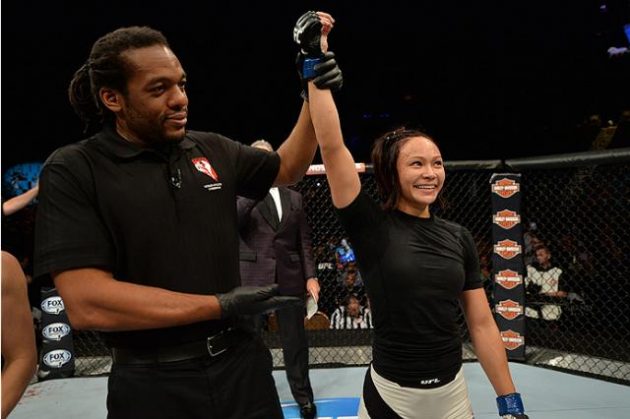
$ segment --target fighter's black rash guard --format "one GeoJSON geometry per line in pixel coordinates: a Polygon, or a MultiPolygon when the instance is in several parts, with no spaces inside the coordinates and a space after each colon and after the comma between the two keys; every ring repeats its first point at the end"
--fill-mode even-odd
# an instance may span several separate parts
{"type": "Polygon", "coordinates": [[[362,191],[350,205],[337,211],[356,252],[358,263],[370,299],[375,330],[373,349],[373,366],[378,373],[389,380],[412,385],[417,382],[438,377],[454,377],[461,367],[462,353],[459,323],[459,299],[463,291],[482,287],[477,252],[470,232],[460,225],[435,217],[422,219],[396,210],[389,212],[384,211],[362,191]]]}

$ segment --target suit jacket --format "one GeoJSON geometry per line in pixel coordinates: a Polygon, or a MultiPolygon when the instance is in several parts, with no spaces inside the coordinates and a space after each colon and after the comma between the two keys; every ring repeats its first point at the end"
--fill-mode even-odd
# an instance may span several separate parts
{"type": "Polygon", "coordinates": [[[282,210],[282,219],[277,226],[277,213],[273,199],[269,193],[261,202],[242,197],[237,198],[238,217],[240,237],[240,269],[242,285],[268,285],[277,281],[282,295],[302,295],[306,292],[305,283],[307,279],[315,276],[315,272],[312,251],[311,232],[303,209],[301,193],[280,186],[279,191],[282,210]]]}

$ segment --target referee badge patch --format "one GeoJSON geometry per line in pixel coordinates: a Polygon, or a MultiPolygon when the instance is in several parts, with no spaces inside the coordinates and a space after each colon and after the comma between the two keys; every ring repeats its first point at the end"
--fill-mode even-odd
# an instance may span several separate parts
{"type": "Polygon", "coordinates": [[[215,182],[219,182],[219,177],[217,173],[214,169],[209,162],[207,158],[203,157],[192,158],[192,162],[197,170],[213,179],[215,182]]]}

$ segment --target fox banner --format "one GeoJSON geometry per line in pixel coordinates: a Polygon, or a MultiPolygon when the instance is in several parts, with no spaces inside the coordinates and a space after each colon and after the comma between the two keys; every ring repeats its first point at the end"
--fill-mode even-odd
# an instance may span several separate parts
{"type": "Polygon", "coordinates": [[[40,381],[53,378],[66,378],[74,375],[75,365],[75,360],[72,334],[72,330],[68,320],[63,301],[54,288],[52,289],[42,289],[42,300],[41,304],[42,314],[41,325],[42,343],[40,363],[38,371],[38,378],[40,381]]]}
{"type": "Polygon", "coordinates": [[[521,174],[493,174],[490,181],[491,185],[493,254],[492,258],[494,285],[494,308],[495,316],[509,360],[525,360],[525,331],[524,308],[525,303],[523,249],[523,238],[520,211],[521,211],[521,174]]]}

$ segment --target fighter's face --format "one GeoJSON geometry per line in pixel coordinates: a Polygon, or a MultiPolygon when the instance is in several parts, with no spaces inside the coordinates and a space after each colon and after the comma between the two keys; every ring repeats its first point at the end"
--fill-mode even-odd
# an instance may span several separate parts
{"type": "Polygon", "coordinates": [[[439,193],[443,186],[445,178],[445,172],[440,151],[434,142],[424,137],[411,137],[401,146],[397,162],[397,170],[400,187],[400,197],[396,207],[400,210],[411,215],[422,216],[429,216],[428,206],[436,200],[439,193]]]}

